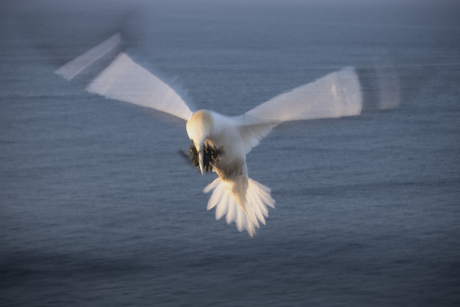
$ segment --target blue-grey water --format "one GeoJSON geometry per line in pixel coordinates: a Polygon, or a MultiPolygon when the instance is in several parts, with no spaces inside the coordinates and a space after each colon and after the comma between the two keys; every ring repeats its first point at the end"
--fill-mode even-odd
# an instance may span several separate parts
{"type": "Polygon", "coordinates": [[[460,24],[458,4],[448,1],[406,1],[397,3],[313,1],[266,2],[220,1],[92,2],[86,1],[2,1],[0,16],[0,306],[460,306],[460,24]],[[176,153],[190,146],[183,123],[149,110],[83,92],[82,82],[69,83],[52,72],[61,65],[101,42],[120,29],[128,49],[142,65],[166,78],[176,78],[197,106],[232,115],[239,115],[274,96],[348,66],[355,66],[360,76],[365,104],[370,106],[361,117],[285,123],[280,125],[247,156],[250,177],[270,187],[277,207],[253,239],[222,220],[216,221],[213,211],[206,211],[208,196],[201,191],[214,177],[200,175],[176,153]],[[397,108],[377,112],[375,106],[385,98],[401,102],[397,108]]]}

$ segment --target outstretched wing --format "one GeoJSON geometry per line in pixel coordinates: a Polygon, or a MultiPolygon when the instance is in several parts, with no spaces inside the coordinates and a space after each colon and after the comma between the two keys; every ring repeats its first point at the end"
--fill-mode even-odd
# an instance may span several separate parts
{"type": "Polygon", "coordinates": [[[352,67],[345,67],[340,71],[329,74],[322,78],[312,83],[301,86],[289,92],[279,95],[245,113],[256,118],[281,121],[288,121],[312,119],[327,118],[334,118],[357,115],[361,113],[363,102],[359,80],[357,75],[352,67]]]}
{"type": "Polygon", "coordinates": [[[244,114],[233,119],[239,126],[240,134],[243,141],[244,147],[246,154],[250,152],[253,147],[257,146],[262,139],[270,133],[272,129],[278,125],[280,121],[277,120],[263,119],[258,118],[244,114]]]}
{"type": "Polygon", "coordinates": [[[353,68],[347,67],[340,71],[332,73],[312,83],[304,85],[284,94],[279,95],[247,112],[241,116],[234,118],[240,126],[240,131],[244,144],[247,153],[260,142],[260,140],[270,133],[273,127],[284,121],[304,120],[308,119],[329,118],[335,118],[345,116],[360,115],[363,104],[359,80],[353,68]]]}
{"type": "MultiPolygon", "coordinates": [[[[178,117],[187,121],[191,116],[192,112],[190,108],[178,94],[169,86],[157,77],[136,63],[124,52],[120,52],[116,57],[86,88],[87,91],[93,93],[101,95],[107,98],[114,99],[158,110],[178,117]]],[[[116,34],[104,42],[66,64],[55,72],[69,81],[86,69],[97,62],[116,47],[121,41],[120,35],[116,34]]]]}

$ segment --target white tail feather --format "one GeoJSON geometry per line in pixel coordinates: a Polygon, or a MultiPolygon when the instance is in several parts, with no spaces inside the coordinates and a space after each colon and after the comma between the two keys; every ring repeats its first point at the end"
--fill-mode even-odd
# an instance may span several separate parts
{"type": "Polygon", "coordinates": [[[251,237],[256,233],[255,227],[259,228],[259,221],[265,225],[265,220],[264,216],[268,218],[268,210],[267,206],[274,208],[275,201],[270,195],[270,189],[267,187],[251,179],[248,179],[248,186],[245,199],[245,205],[246,213],[234,197],[229,184],[217,178],[203,190],[204,193],[208,193],[213,189],[213,193],[208,203],[207,209],[209,210],[216,206],[216,219],[219,219],[226,215],[226,220],[228,224],[235,222],[236,226],[239,231],[246,229],[251,237]]]}

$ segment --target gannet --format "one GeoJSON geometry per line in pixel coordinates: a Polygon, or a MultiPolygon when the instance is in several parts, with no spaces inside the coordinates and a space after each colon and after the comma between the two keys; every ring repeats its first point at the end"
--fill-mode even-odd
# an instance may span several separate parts
{"type": "MultiPolygon", "coordinates": [[[[86,91],[108,98],[122,101],[158,110],[173,115],[186,121],[186,131],[192,143],[190,157],[203,175],[209,169],[219,176],[203,190],[206,194],[212,191],[207,207],[208,211],[216,206],[216,220],[226,215],[227,224],[234,222],[240,232],[245,229],[251,237],[256,233],[255,229],[260,227],[259,222],[265,225],[265,219],[268,215],[268,207],[275,208],[275,200],[270,196],[272,190],[249,177],[245,156],[276,126],[285,121],[325,118],[334,118],[359,115],[362,110],[362,96],[359,80],[353,67],[346,67],[339,71],[331,73],[320,79],[277,96],[239,116],[226,116],[210,110],[193,110],[174,89],[132,60],[126,52],[115,52],[116,56],[86,87],[86,91]]],[[[54,72],[69,81],[92,65],[111,53],[121,41],[120,34],[115,34],[104,42],[59,68],[54,72]]]]}

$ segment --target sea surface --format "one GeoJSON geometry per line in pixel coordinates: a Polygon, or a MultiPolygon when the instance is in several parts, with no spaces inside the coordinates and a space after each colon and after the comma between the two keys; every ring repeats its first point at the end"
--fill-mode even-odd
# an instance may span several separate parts
{"type": "Polygon", "coordinates": [[[460,8],[454,1],[205,1],[3,1],[0,5],[0,306],[13,306],[460,306],[460,8]],[[271,188],[277,206],[254,238],[221,220],[215,221],[215,211],[205,211],[209,196],[201,192],[215,175],[202,176],[176,152],[190,146],[183,121],[137,106],[103,98],[83,91],[86,79],[68,83],[53,72],[63,64],[103,41],[120,30],[126,50],[137,62],[166,80],[174,80],[197,108],[204,108],[230,115],[239,115],[275,96],[348,66],[354,66],[360,78],[365,105],[363,116],[282,123],[247,156],[250,177],[271,188]],[[389,103],[398,107],[381,110],[378,106],[389,103]]]}

